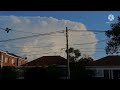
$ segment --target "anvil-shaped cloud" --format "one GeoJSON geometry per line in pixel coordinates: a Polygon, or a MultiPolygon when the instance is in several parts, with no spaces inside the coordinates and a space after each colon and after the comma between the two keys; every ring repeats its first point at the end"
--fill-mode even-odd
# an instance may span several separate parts
{"type": "MultiPolygon", "coordinates": [[[[87,50],[82,48],[93,48],[92,51],[93,52],[85,52],[89,55],[91,55],[95,53],[96,47],[96,43],[91,44],[79,45],[72,45],[78,43],[79,44],[83,43],[96,42],[97,40],[95,35],[93,32],[87,31],[86,26],[83,24],[82,23],[68,20],[60,20],[53,17],[49,17],[31,16],[16,16],[10,15],[12,16],[0,16],[0,23],[1,27],[6,28],[6,27],[10,28],[14,30],[21,30],[25,32],[10,31],[6,36],[5,32],[1,31],[1,34],[0,34],[2,38],[0,39],[7,39],[20,37],[33,35],[35,34],[30,33],[26,33],[24,32],[42,33],[47,33],[51,32],[65,30],[67,26],[69,28],[67,29],[78,30],[84,30],[87,32],[68,32],[69,38],[69,47],[73,47],[76,49],[78,49],[82,51],[80,52],[87,50]]],[[[36,37],[22,40],[19,40],[7,42],[2,43],[0,44],[8,46],[1,49],[5,49],[4,50],[12,52],[21,56],[27,56],[29,61],[35,59],[44,55],[60,55],[64,57],[66,57],[65,53],[66,41],[65,33],[57,33],[55,34],[49,35],[36,37]]]]}

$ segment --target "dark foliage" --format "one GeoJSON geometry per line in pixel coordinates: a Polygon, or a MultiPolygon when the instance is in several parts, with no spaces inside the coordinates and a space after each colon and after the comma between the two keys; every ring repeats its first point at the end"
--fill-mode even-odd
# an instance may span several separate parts
{"type": "Polygon", "coordinates": [[[16,79],[17,74],[15,68],[15,67],[6,66],[2,68],[1,71],[1,79],[10,79],[11,80],[16,79]]]}
{"type": "Polygon", "coordinates": [[[48,65],[47,71],[48,79],[51,80],[59,79],[61,75],[60,74],[60,68],[59,68],[55,65],[50,65],[49,67],[48,65]]]}
{"type": "MultiPolygon", "coordinates": [[[[79,57],[81,56],[81,52],[77,49],[75,49],[71,47],[68,49],[69,53],[69,58],[70,62],[76,62],[79,57]]],[[[67,50],[66,51],[67,53],[67,50]]]]}
{"type": "Polygon", "coordinates": [[[87,80],[92,78],[93,72],[89,70],[86,70],[86,67],[85,67],[88,63],[93,61],[93,59],[89,57],[90,58],[81,58],[78,62],[70,63],[71,77],[72,80],[87,80]]]}
{"type": "Polygon", "coordinates": [[[31,68],[27,69],[24,75],[24,79],[29,80],[46,80],[47,78],[47,72],[45,68],[39,67],[33,67],[35,68],[31,68]]]}
{"type": "Polygon", "coordinates": [[[111,24],[111,30],[106,31],[105,35],[108,37],[107,45],[105,49],[106,50],[106,54],[114,54],[114,53],[118,54],[120,50],[120,18],[118,15],[118,21],[114,23],[111,24]]]}

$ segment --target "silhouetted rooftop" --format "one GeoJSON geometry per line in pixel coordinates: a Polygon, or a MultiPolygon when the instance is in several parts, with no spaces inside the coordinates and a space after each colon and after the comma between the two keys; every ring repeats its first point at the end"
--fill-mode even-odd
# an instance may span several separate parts
{"type": "Polygon", "coordinates": [[[51,65],[55,64],[53,65],[67,65],[67,60],[64,58],[60,56],[43,56],[39,58],[27,63],[21,66],[40,66],[51,65]]]}
{"type": "Polygon", "coordinates": [[[90,63],[88,66],[116,66],[120,65],[120,56],[116,55],[112,56],[107,56],[99,59],[90,63]]]}

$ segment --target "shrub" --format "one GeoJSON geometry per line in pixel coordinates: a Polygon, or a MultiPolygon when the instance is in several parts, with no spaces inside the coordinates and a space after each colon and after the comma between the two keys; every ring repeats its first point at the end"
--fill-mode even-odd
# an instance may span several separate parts
{"type": "Polygon", "coordinates": [[[16,79],[16,75],[17,75],[15,67],[7,66],[6,66],[2,68],[1,71],[1,78],[4,79],[16,79]]]}

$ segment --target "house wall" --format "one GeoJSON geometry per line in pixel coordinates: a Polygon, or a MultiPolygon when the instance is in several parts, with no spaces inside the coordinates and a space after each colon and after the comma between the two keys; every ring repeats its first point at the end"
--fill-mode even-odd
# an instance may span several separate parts
{"type": "Polygon", "coordinates": [[[90,66],[92,67],[87,67],[88,70],[91,70],[95,72],[97,70],[103,70],[103,76],[99,76],[99,77],[95,74],[97,73],[93,73],[96,75],[93,75],[93,78],[96,79],[120,79],[120,66],[110,66],[112,67],[108,66],[110,67],[106,66],[95,66],[97,67],[93,66],[94,67],[90,66]]]}
{"type": "Polygon", "coordinates": [[[8,54],[4,52],[0,52],[0,66],[17,66],[18,65],[19,66],[26,63],[26,62],[28,62],[23,59],[19,59],[21,58],[17,59],[19,58],[8,54]]]}
{"type": "MultiPolygon", "coordinates": [[[[103,76],[100,77],[99,75],[99,77],[95,75],[92,76],[92,79],[111,79],[109,72],[109,70],[103,70],[103,76]]],[[[94,71],[94,73],[95,73],[95,72],[94,71]]]]}
{"type": "Polygon", "coordinates": [[[109,70],[104,70],[104,79],[110,79],[109,70]]]}

